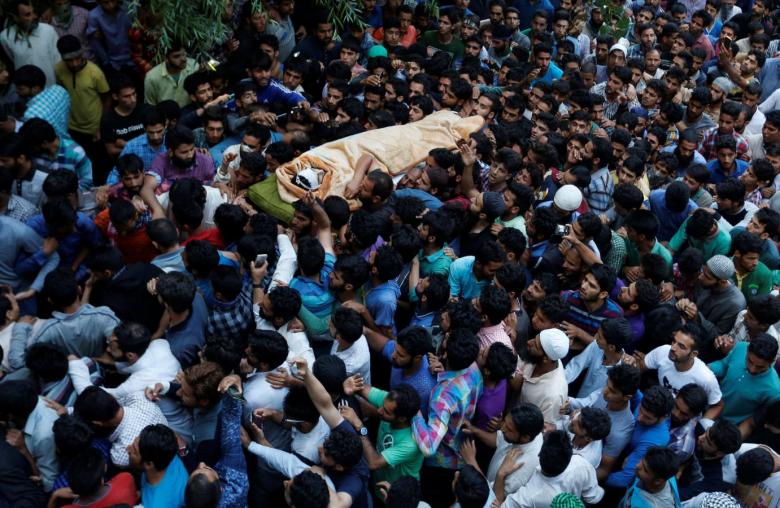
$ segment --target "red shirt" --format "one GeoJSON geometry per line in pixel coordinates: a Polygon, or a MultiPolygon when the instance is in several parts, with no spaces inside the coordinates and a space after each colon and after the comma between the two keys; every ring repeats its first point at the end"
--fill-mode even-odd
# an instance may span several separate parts
{"type": "Polygon", "coordinates": [[[206,240],[219,250],[225,250],[225,242],[217,228],[211,228],[192,235],[186,240],[181,243],[185,247],[189,242],[197,240],[206,240]]]}
{"type": "Polygon", "coordinates": [[[144,225],[127,234],[119,235],[111,223],[109,216],[109,210],[105,209],[98,214],[94,219],[95,224],[105,237],[111,239],[122,254],[126,264],[130,264],[138,262],[149,262],[159,253],[148,236],[144,225]]]}
{"type": "Polygon", "coordinates": [[[132,474],[123,471],[106,483],[111,488],[103,497],[90,504],[82,504],[77,502],[72,504],[66,505],[61,508],[108,508],[115,505],[124,505],[135,506],[138,502],[138,493],[132,474]]]}

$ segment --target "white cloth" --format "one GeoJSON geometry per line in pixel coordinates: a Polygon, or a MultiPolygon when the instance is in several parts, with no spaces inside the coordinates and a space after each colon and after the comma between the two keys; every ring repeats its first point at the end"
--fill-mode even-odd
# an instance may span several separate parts
{"type": "Polygon", "coordinates": [[[284,399],[289,391],[287,387],[276,389],[267,380],[267,376],[270,372],[257,372],[249,376],[244,386],[244,397],[248,405],[252,410],[261,408],[265,408],[282,411],[284,399]]]}
{"type": "Polygon", "coordinates": [[[337,356],[345,363],[347,375],[351,376],[355,374],[360,374],[366,384],[371,385],[370,358],[370,352],[366,337],[361,335],[359,339],[348,348],[342,351],[338,351],[339,343],[334,340],[332,345],[331,354],[337,356]]]}
{"type": "MultiPolygon", "coordinates": [[[[754,486],[738,486],[736,490],[736,496],[745,508],[780,508],[780,472],[774,472],[765,480],[754,486]]],[[[734,455],[737,459],[743,454],[761,445],[750,443],[744,443],[734,455]]],[[[779,455],[768,447],[762,446],[766,450],[771,453],[775,461],[779,460],[779,455]]]]}
{"type": "Polygon", "coordinates": [[[53,66],[61,60],[60,54],[57,48],[58,35],[56,31],[50,24],[40,23],[28,37],[17,36],[17,31],[15,26],[3,29],[0,33],[0,44],[13,63],[16,69],[25,65],[34,65],[42,70],[46,77],[46,86],[56,85],[56,78],[53,66]]]}
{"type": "MultiPolygon", "coordinates": [[[[732,337],[737,341],[749,341],[749,335],[746,327],[744,324],[744,319],[747,309],[744,309],[738,313],[734,326],[729,334],[732,337]]],[[[765,333],[774,338],[780,346],[780,335],[775,325],[771,325],[765,333]]],[[[777,358],[780,358],[780,349],[778,352],[777,358]]]]}
{"type": "MultiPolygon", "coordinates": [[[[118,373],[130,375],[125,381],[115,388],[102,388],[116,397],[123,397],[139,392],[143,393],[147,386],[160,382],[169,382],[173,380],[181,369],[181,365],[171,351],[169,342],[165,339],[156,339],[151,341],[146,351],[134,364],[117,363],[118,373]]],[[[76,392],[80,394],[83,390],[92,385],[88,368],[80,359],[70,361],[68,371],[76,392]]]]}
{"type": "MultiPolygon", "coordinates": [[[[206,200],[203,212],[203,218],[202,225],[206,228],[212,228],[216,226],[214,219],[214,214],[217,208],[222,204],[228,202],[228,198],[222,195],[221,191],[219,189],[209,186],[204,186],[206,193],[206,200]]],[[[169,193],[167,192],[157,196],[158,201],[163,208],[167,210],[169,203],[169,193]]]]}
{"type": "Polygon", "coordinates": [[[277,329],[270,323],[261,317],[258,304],[254,304],[253,309],[257,330],[267,330],[276,331],[284,337],[288,345],[289,351],[287,361],[291,366],[293,359],[300,356],[306,359],[308,365],[313,366],[315,359],[314,354],[307,337],[304,332],[293,332],[288,329],[289,322],[277,329]]]}
{"type": "MultiPolygon", "coordinates": [[[[253,442],[248,446],[248,451],[259,457],[260,460],[272,469],[279,472],[288,478],[292,478],[304,471],[309,469],[310,466],[291,453],[264,446],[253,442]]],[[[334,491],[336,490],[331,480],[326,475],[325,479],[328,487],[334,491]]]]}
{"type": "Polygon", "coordinates": [[[605,492],[598,484],[595,470],[591,464],[578,455],[572,455],[570,463],[560,475],[551,478],[544,475],[541,471],[541,467],[537,467],[527,484],[507,498],[501,506],[505,508],[548,508],[556,495],[562,492],[568,492],[580,497],[587,503],[594,504],[600,502],[605,492]]]}
{"type": "Polygon", "coordinates": [[[278,282],[282,282],[288,285],[294,276],[297,269],[297,254],[293,245],[289,237],[283,233],[277,236],[277,245],[279,249],[279,256],[277,260],[275,270],[272,277],[272,281],[269,287],[269,291],[278,286],[278,282]]]}
{"type": "Polygon", "coordinates": [[[563,366],[559,359],[557,368],[541,376],[532,377],[535,364],[519,362],[522,366],[522,373],[525,380],[521,391],[520,402],[527,402],[535,405],[542,411],[545,421],[554,424],[559,417],[559,410],[562,404],[568,399],[568,387],[563,366]]]}
{"type": "Polygon", "coordinates": [[[496,432],[496,450],[489,465],[486,477],[492,486],[495,481],[497,473],[507,453],[513,449],[518,449],[522,451],[522,456],[515,462],[522,464],[520,468],[505,478],[505,494],[508,495],[515,492],[525,485],[533,474],[539,464],[538,455],[543,442],[543,437],[541,433],[536,436],[532,441],[524,444],[512,444],[507,442],[501,430],[496,432]]]}
{"type": "Polygon", "coordinates": [[[703,361],[696,358],[693,365],[688,371],[682,372],[677,371],[674,364],[668,357],[671,345],[663,345],[653,350],[645,356],[645,366],[650,369],[657,369],[659,382],[676,396],[680,389],[687,384],[694,383],[704,389],[708,397],[708,405],[718,404],[722,397],[721,391],[716,377],[703,361]]]}
{"type": "Polygon", "coordinates": [[[308,459],[315,463],[319,464],[320,462],[318,450],[330,433],[330,428],[321,416],[316,426],[309,433],[303,433],[295,427],[292,428],[291,437],[292,435],[291,450],[299,455],[308,459]]]}
{"type": "MultiPolygon", "coordinates": [[[[9,359],[10,343],[13,330],[16,323],[14,322],[0,330],[0,347],[4,353],[0,367],[4,372],[12,372],[13,370],[9,364],[9,359]]],[[[32,332],[27,337],[27,347],[33,343],[32,338],[36,336],[41,326],[49,320],[44,319],[37,319],[32,325],[32,332]]]]}
{"type": "Polygon", "coordinates": [[[753,115],[749,123],[746,125],[743,136],[746,135],[751,135],[762,134],[762,128],[766,120],[764,113],[757,109],[753,115]]]}

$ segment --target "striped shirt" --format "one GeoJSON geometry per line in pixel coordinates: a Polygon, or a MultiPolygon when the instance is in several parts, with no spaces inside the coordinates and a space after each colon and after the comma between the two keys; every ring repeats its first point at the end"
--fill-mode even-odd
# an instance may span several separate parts
{"type": "Polygon", "coordinates": [[[569,306],[569,310],[566,315],[566,321],[580,328],[590,335],[595,335],[603,320],[618,318],[623,316],[623,310],[618,304],[611,299],[607,298],[602,306],[594,312],[590,312],[585,305],[579,291],[564,291],[562,294],[563,299],[569,306]]]}

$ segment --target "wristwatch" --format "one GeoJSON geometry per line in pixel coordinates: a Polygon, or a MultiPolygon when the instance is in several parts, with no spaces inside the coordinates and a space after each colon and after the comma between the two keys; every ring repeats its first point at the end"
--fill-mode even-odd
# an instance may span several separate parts
{"type": "Polygon", "coordinates": [[[367,437],[368,435],[368,431],[366,427],[361,427],[358,432],[362,437],[367,437]]]}

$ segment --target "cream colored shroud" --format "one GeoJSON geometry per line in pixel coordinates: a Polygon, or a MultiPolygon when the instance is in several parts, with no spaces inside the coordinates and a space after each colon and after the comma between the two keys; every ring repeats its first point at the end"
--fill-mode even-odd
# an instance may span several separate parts
{"type": "MultiPolygon", "coordinates": [[[[330,195],[343,196],[346,187],[353,177],[353,169],[363,154],[371,154],[378,162],[378,168],[394,176],[407,166],[424,160],[431,149],[438,148],[455,149],[458,141],[481,129],[484,122],[480,115],[463,118],[448,110],[434,113],[417,122],[368,131],[324,144],[304,153],[292,161],[281,166],[276,170],[279,194],[283,201],[291,203],[303,197],[305,191],[292,183],[291,179],[300,171],[307,168],[324,171],[321,186],[315,193],[321,200],[330,195]]],[[[349,203],[353,210],[361,205],[356,199],[349,203]]]]}

